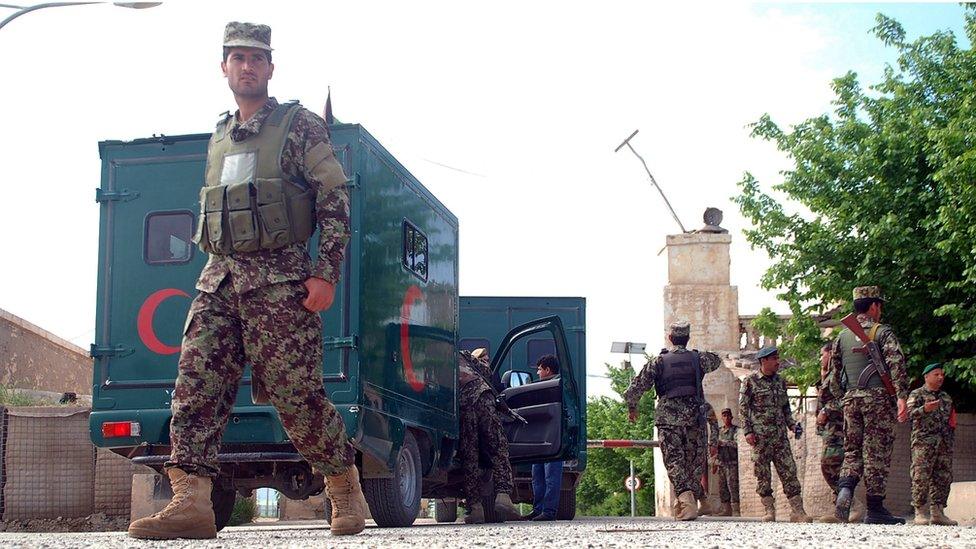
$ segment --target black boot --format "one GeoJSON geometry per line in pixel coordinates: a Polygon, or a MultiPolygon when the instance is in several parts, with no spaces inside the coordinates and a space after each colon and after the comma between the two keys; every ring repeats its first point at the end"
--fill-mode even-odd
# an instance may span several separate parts
{"type": "Polygon", "coordinates": [[[853,499],[853,494],[859,480],[859,477],[841,477],[838,482],[838,493],[836,499],[836,504],[835,517],[839,520],[844,523],[848,522],[851,507],[853,499]]]}
{"type": "Polygon", "coordinates": [[[883,505],[883,496],[874,496],[868,495],[866,499],[867,501],[867,512],[864,520],[864,524],[905,524],[905,519],[901,517],[897,517],[891,514],[883,505]]]}

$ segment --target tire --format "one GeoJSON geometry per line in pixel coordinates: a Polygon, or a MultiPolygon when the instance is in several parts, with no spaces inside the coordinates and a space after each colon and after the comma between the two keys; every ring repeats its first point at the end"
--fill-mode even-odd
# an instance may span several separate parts
{"type": "Polygon", "coordinates": [[[559,520],[573,520],[576,513],[576,493],[575,488],[571,490],[560,491],[560,500],[557,508],[556,519],[559,520]]]}
{"type": "Polygon", "coordinates": [[[457,521],[458,509],[457,501],[453,499],[434,500],[434,518],[437,523],[453,523],[457,521]]]}
{"type": "Polygon", "coordinates": [[[481,500],[484,512],[485,522],[487,524],[504,522],[502,518],[495,508],[495,495],[490,496],[483,496],[481,500]]]}
{"type": "Polygon", "coordinates": [[[364,493],[373,519],[379,527],[403,527],[412,525],[419,513],[422,475],[420,452],[414,437],[408,430],[397,456],[392,478],[386,479],[379,478],[363,479],[364,493]]]}
{"type": "Polygon", "coordinates": [[[331,501],[327,495],[324,499],[324,504],[323,508],[325,515],[325,519],[326,523],[331,525],[332,505],[331,501]]]}
{"type": "Polygon", "coordinates": [[[231,490],[221,489],[215,484],[211,493],[211,498],[212,506],[214,511],[216,528],[219,531],[227,525],[233,512],[236,499],[236,490],[231,490]]]}

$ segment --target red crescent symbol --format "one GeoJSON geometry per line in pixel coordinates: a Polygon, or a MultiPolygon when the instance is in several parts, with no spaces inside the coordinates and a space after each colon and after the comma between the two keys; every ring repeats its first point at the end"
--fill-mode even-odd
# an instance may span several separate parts
{"type": "Polygon", "coordinates": [[[405,378],[409,385],[417,392],[421,392],[424,388],[424,384],[422,380],[418,379],[414,371],[409,346],[409,325],[411,309],[415,301],[422,301],[424,297],[422,291],[415,285],[411,285],[406,291],[401,310],[400,339],[400,347],[403,364],[405,378]]]}
{"type": "Polygon", "coordinates": [[[158,306],[168,298],[176,296],[191,297],[180,289],[168,288],[153,293],[144,302],[137,315],[137,328],[140,339],[147,348],[155,353],[162,355],[170,355],[180,352],[181,346],[170,346],[160,342],[153,329],[153,320],[158,306]]]}

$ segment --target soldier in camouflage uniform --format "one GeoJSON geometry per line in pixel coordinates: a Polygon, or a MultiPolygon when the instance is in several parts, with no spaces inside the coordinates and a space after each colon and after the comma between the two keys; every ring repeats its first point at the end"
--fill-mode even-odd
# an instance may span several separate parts
{"type": "Polygon", "coordinates": [[[717,457],[718,465],[717,469],[722,507],[718,515],[723,516],[740,516],[740,506],[737,437],[739,427],[733,423],[732,409],[726,408],[722,411],[723,425],[720,429],[717,439],[717,457]]]}
{"type": "Polygon", "coordinates": [[[654,386],[658,399],[655,415],[655,424],[666,469],[677,498],[672,512],[677,520],[692,520],[698,517],[698,502],[704,499],[704,493],[700,480],[703,471],[707,440],[702,383],[704,375],[717,369],[722,361],[715,353],[687,349],[691,326],[686,322],[676,322],[670,326],[669,339],[672,345],[648,362],[633,380],[624,395],[631,421],[637,421],[639,399],[654,386]]]}
{"type": "MultiPolygon", "coordinates": [[[[711,404],[706,401],[704,407],[707,426],[707,446],[701,456],[697,468],[697,475],[702,485],[704,495],[699,505],[698,515],[716,515],[720,514],[721,510],[712,506],[709,499],[709,484],[708,475],[710,462],[717,458],[718,448],[719,426],[718,420],[714,409],[711,404]]],[[[715,474],[714,468],[710,471],[715,474]]]]}
{"type": "Polygon", "coordinates": [[[878,345],[889,370],[896,393],[897,401],[892,398],[876,373],[870,376],[862,388],[858,382],[861,373],[870,367],[870,359],[863,353],[854,352],[863,344],[846,328],[840,332],[831,349],[830,378],[824,399],[826,405],[840,399],[844,411],[845,429],[845,456],[838,483],[836,517],[843,522],[848,521],[854,490],[862,477],[865,483],[867,506],[864,522],[875,524],[904,524],[904,519],[892,515],[883,505],[894,437],[894,421],[905,422],[908,418],[906,401],[908,394],[908,388],[904,354],[892,329],[880,322],[884,302],[877,286],[866,286],[853,289],[854,309],[858,323],[878,345]]]}
{"type": "Polygon", "coordinates": [[[925,383],[909,395],[907,405],[912,424],[911,442],[912,458],[911,470],[912,486],[912,500],[915,511],[914,524],[958,525],[958,523],[945,516],[944,511],[952,481],[952,464],[955,422],[955,416],[952,399],[946,392],[941,390],[945,377],[941,363],[927,365],[923,372],[925,383]]]}
{"type": "Polygon", "coordinates": [[[325,394],[322,373],[322,320],[319,313],[331,306],[349,235],[348,199],[343,170],[335,157],[324,120],[295,104],[280,105],[268,95],[267,84],[273,73],[269,26],[232,22],[225,27],[222,69],[240,109],[222,118],[209,145],[206,182],[197,241],[211,255],[196,284],[198,292],[187,317],[172,405],[171,457],[166,466],[175,493],[172,502],[160,513],[134,522],[128,531],[132,537],[157,539],[217,537],[210,496],[213,478],[219,473],[217,454],[246,363],[252,366],[252,379],[264,387],[292,443],[314,470],[324,475],[333,510],[331,526],[334,535],[355,534],[364,529],[366,504],[343,421],[325,394]],[[307,204],[308,209],[279,212],[272,221],[267,206],[282,204],[280,193],[303,193],[295,203],[307,204]],[[308,234],[318,226],[319,236],[317,260],[313,265],[307,247],[308,234]],[[236,215],[241,209],[258,222],[255,229],[245,229],[236,215]],[[241,191],[242,206],[230,198],[232,187],[241,191]],[[255,162],[267,154],[275,154],[279,162],[255,162]],[[281,237],[281,227],[270,223],[284,219],[287,237],[281,237]],[[297,228],[303,218],[307,219],[305,234],[297,228]],[[259,187],[273,194],[266,196],[253,190],[259,187]],[[249,252],[237,247],[247,241],[249,252]]]}
{"type": "Polygon", "coordinates": [[[495,497],[494,509],[504,521],[521,518],[510,497],[513,485],[508,442],[499,417],[495,395],[488,383],[492,376],[486,360],[474,358],[470,352],[462,351],[459,358],[458,391],[460,422],[459,455],[464,476],[464,490],[468,512],[464,523],[477,524],[486,522],[481,499],[482,461],[487,460],[493,477],[495,497]]]}
{"type": "Polygon", "coordinates": [[[746,441],[753,449],[754,470],[757,480],[757,493],[761,496],[765,511],[762,521],[775,521],[775,505],[772,493],[770,462],[774,465],[780,478],[784,493],[788,497],[791,508],[790,522],[811,522],[804,510],[800,484],[797,477],[796,466],[787,434],[792,430],[798,439],[802,432],[801,426],[794,420],[790,409],[785,380],[778,375],[779,365],[778,350],[774,347],[765,347],[757,353],[761,368],[744,379],[741,385],[739,404],[743,419],[743,430],[746,441]]]}

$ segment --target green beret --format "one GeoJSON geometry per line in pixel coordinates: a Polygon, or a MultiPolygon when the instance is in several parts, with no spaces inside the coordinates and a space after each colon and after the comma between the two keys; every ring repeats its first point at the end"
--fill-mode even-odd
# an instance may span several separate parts
{"type": "Polygon", "coordinates": [[[778,351],[777,347],[773,346],[769,346],[763,348],[759,350],[756,356],[757,359],[767,358],[773,355],[777,355],[778,351]]]}
{"type": "Polygon", "coordinates": [[[943,369],[943,365],[940,363],[934,363],[927,365],[923,370],[923,375],[925,375],[936,369],[943,369]]]}

